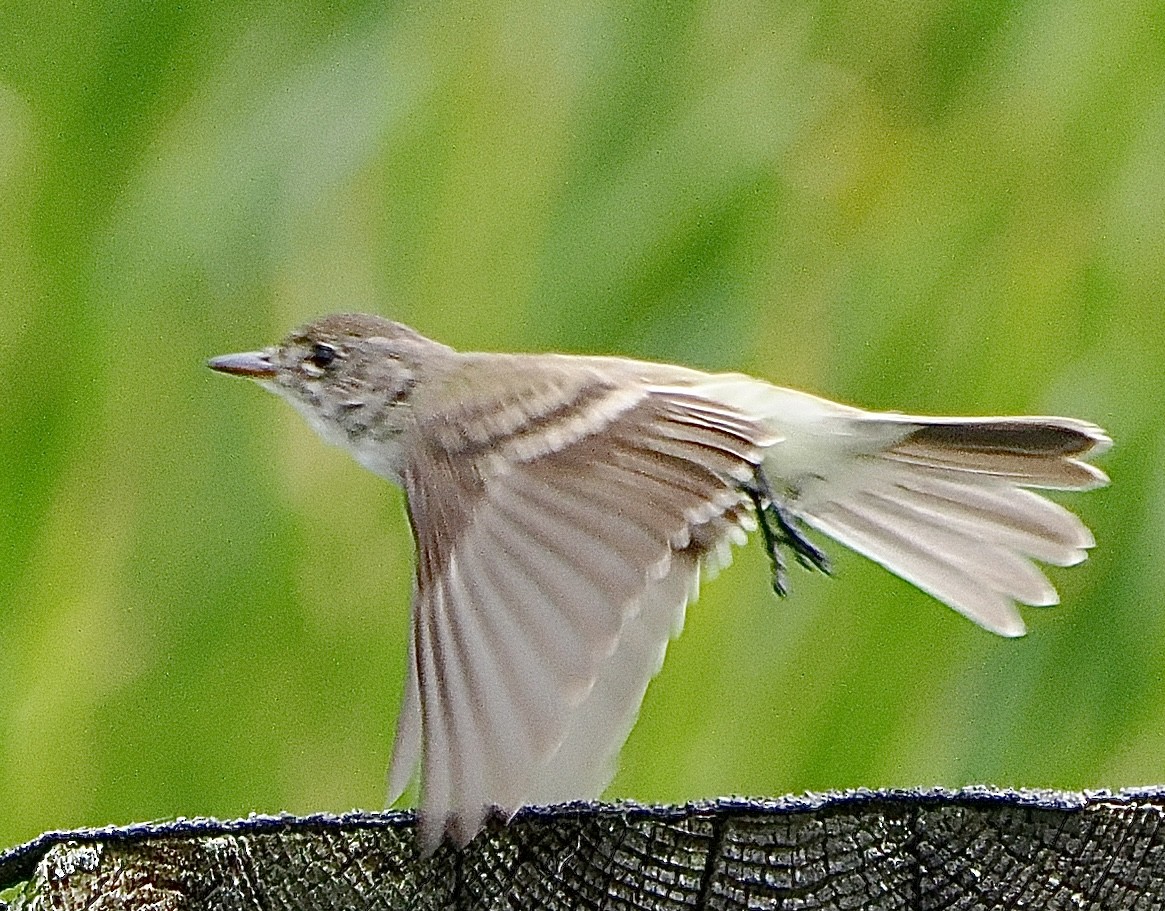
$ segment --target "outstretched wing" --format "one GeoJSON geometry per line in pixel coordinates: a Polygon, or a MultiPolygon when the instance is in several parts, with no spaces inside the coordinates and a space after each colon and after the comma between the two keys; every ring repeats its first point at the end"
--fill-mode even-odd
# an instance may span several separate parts
{"type": "Polygon", "coordinates": [[[515,410],[491,414],[489,428],[470,420],[455,437],[424,427],[404,479],[419,554],[409,675],[389,785],[395,796],[406,786],[418,758],[421,766],[421,832],[427,848],[435,847],[446,834],[459,843],[469,840],[493,806],[510,813],[525,803],[595,797],[605,786],[651,677],[658,671],[669,636],[679,631],[686,603],[696,590],[701,559],[727,550],[751,519],[741,486],[749,483],[772,435],[735,411],[677,387],[610,383],[576,369],[564,372],[560,388],[543,397],[506,390],[495,403],[515,410]]]}

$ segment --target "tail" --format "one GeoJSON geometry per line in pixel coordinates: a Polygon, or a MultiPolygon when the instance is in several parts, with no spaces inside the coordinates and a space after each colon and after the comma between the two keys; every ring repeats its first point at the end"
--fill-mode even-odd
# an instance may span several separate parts
{"type": "Polygon", "coordinates": [[[1084,421],[1054,417],[945,418],[866,412],[790,390],[769,386],[763,396],[755,385],[735,396],[723,385],[717,391],[723,399],[747,399],[748,408],[783,437],[765,456],[764,470],[776,494],[785,498],[783,506],[810,526],[866,556],[945,603],[988,630],[1006,636],[1021,636],[1026,629],[1014,604],[1049,605],[1059,602],[1057,592],[1033,560],[1064,567],[1083,561],[1096,540],[1074,513],[1027,488],[1085,490],[1107,484],[1107,475],[1086,460],[1106,450],[1112,442],[1100,427],[1084,421]]]}

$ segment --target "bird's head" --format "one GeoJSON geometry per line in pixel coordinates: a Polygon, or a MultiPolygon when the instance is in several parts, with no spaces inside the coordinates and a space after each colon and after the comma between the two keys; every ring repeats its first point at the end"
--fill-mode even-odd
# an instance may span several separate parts
{"type": "Polygon", "coordinates": [[[400,466],[369,466],[365,449],[393,442],[402,430],[413,392],[428,367],[452,350],[423,336],[403,324],[364,314],[338,314],[322,317],[291,332],[281,343],[261,350],[224,355],[210,359],[208,366],[219,372],[249,378],[289,401],[325,440],[352,450],[356,457],[378,473],[397,478],[400,466]]]}

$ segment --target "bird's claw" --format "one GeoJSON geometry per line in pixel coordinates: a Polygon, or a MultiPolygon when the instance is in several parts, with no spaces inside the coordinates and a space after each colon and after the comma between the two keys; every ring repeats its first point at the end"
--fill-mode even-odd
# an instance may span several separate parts
{"type": "Polygon", "coordinates": [[[775,592],[780,596],[785,596],[789,591],[787,567],[782,547],[788,547],[795,557],[798,563],[808,569],[816,569],[826,574],[832,571],[827,555],[806,537],[797,518],[774,493],[762,470],[758,468],[755,477],[755,483],[744,488],[753,503],[766,550],[772,562],[773,570],[772,584],[775,592]]]}

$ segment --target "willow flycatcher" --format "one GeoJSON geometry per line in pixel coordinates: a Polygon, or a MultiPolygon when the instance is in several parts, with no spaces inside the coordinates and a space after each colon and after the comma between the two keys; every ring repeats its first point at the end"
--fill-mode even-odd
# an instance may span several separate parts
{"type": "Polygon", "coordinates": [[[288,400],[323,438],[348,450],[363,466],[405,489],[418,562],[406,680],[390,774],[390,802],[397,799],[421,767],[421,843],[431,851],[445,837],[467,843],[491,811],[510,815],[523,805],[597,797],[605,787],[670,638],[678,633],[702,571],[721,567],[749,532],[759,527],[780,594],[787,588],[786,557],[827,571],[826,555],[805,535],[805,525],[874,560],[994,633],[1018,637],[1025,629],[1015,604],[1051,605],[1058,595],[1033,560],[1064,567],[1082,561],[1095,540],[1077,516],[1028,488],[1086,490],[1108,482],[1104,472],[1085,461],[1110,446],[1104,431],[1089,422],[1063,417],[922,417],[860,410],[740,374],[710,374],[676,366],[605,357],[462,353],[376,315],[345,314],[319,318],[266,350],[213,358],[212,369],[253,379],[288,400]]]}

